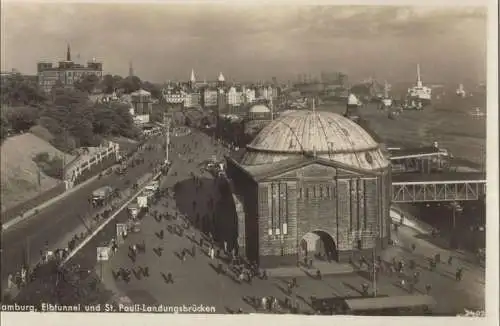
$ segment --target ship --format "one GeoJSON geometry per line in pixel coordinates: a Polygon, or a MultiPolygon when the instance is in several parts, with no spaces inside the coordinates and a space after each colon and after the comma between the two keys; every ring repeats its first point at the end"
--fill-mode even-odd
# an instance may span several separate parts
{"type": "Polygon", "coordinates": [[[423,85],[421,78],[420,71],[420,66],[421,65],[417,64],[417,81],[416,85],[408,89],[408,102],[417,107],[423,107],[431,104],[432,92],[431,88],[423,85]]]}
{"type": "Polygon", "coordinates": [[[393,105],[393,101],[389,94],[391,87],[387,82],[388,81],[385,81],[384,88],[384,94],[382,98],[381,97],[381,102],[384,107],[390,107],[393,105]]]}
{"type": "Polygon", "coordinates": [[[460,84],[457,90],[456,91],[456,95],[462,97],[462,98],[466,97],[466,92],[465,92],[463,84],[460,84]]]}

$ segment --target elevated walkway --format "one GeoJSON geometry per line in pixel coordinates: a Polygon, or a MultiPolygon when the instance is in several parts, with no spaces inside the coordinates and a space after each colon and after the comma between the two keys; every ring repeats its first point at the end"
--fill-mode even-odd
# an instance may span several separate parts
{"type": "Polygon", "coordinates": [[[424,174],[422,173],[408,173],[394,174],[392,177],[392,202],[397,203],[429,202],[432,201],[453,201],[476,200],[480,199],[486,192],[486,177],[485,173],[479,172],[443,172],[439,173],[424,174]]]}

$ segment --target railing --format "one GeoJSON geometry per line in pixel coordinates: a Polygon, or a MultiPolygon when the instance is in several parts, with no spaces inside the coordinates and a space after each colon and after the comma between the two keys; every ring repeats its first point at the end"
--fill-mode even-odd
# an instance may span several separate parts
{"type": "Polygon", "coordinates": [[[119,157],[119,144],[113,142],[109,142],[107,147],[101,149],[90,158],[87,160],[78,163],[70,167],[66,176],[65,177],[65,184],[67,190],[73,187],[75,182],[79,176],[83,174],[87,170],[91,169],[91,167],[101,162],[105,159],[112,155],[114,155],[118,161],[119,157]]]}
{"type": "Polygon", "coordinates": [[[462,181],[436,181],[414,182],[394,182],[392,185],[392,201],[402,203],[441,201],[454,201],[477,200],[486,193],[486,180],[464,180],[462,181]]]}

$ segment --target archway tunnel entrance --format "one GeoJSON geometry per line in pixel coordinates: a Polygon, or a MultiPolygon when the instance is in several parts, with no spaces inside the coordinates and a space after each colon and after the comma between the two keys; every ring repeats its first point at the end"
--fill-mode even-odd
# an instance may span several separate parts
{"type": "Polygon", "coordinates": [[[338,262],[338,253],[336,244],[334,239],[331,235],[324,231],[316,230],[305,234],[300,241],[299,246],[299,259],[304,262],[312,260],[318,260],[331,262],[332,261],[338,262]]]}

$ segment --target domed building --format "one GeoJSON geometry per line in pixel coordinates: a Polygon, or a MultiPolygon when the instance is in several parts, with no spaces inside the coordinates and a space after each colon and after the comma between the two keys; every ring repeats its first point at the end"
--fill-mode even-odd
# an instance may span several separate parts
{"type": "Polygon", "coordinates": [[[347,118],[335,113],[303,110],[285,112],[277,119],[267,124],[248,146],[240,161],[227,156],[227,172],[236,209],[238,254],[266,268],[279,265],[295,264],[300,261],[318,258],[330,261],[347,262],[355,255],[371,253],[374,247],[385,247],[390,234],[390,192],[391,186],[390,163],[379,144],[360,126],[347,118]]]}
{"type": "Polygon", "coordinates": [[[255,104],[250,107],[248,111],[248,119],[251,120],[272,120],[272,113],[270,109],[265,105],[261,104],[255,104]]]}

